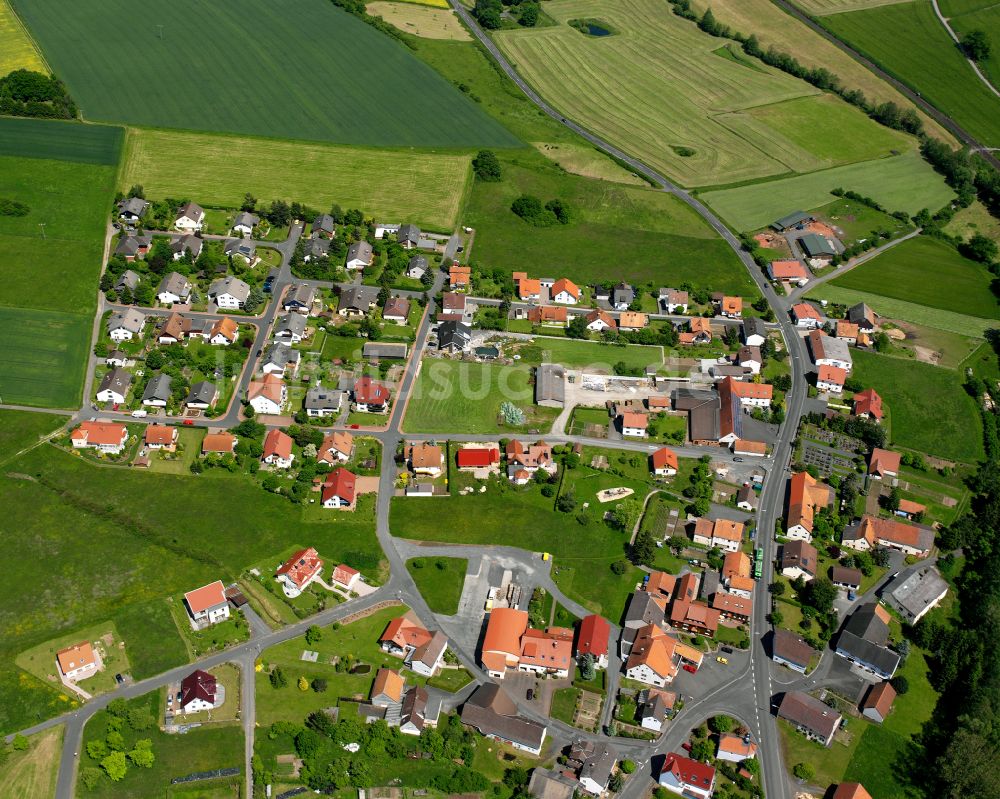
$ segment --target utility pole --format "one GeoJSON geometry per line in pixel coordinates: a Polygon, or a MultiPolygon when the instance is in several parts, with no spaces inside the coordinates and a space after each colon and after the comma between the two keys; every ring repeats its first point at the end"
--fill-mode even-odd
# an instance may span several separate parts
{"type": "Polygon", "coordinates": [[[158,37],[161,41],[162,39],[163,26],[164,25],[161,24],[157,25],[158,31],[158,37]]]}
{"type": "Polygon", "coordinates": [[[44,239],[46,238],[45,231],[45,227],[46,223],[42,222],[44,223],[38,223],[40,228],[41,228],[42,238],[44,239]]]}

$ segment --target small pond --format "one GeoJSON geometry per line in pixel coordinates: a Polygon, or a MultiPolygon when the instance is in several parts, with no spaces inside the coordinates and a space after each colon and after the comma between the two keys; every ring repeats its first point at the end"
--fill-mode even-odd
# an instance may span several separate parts
{"type": "Polygon", "coordinates": [[[581,33],[588,36],[597,37],[604,37],[612,35],[616,32],[611,26],[599,19],[575,19],[569,20],[568,24],[581,33]]]}
{"type": "Polygon", "coordinates": [[[350,670],[350,674],[367,674],[371,672],[372,668],[371,664],[359,664],[355,666],[350,670]]]}

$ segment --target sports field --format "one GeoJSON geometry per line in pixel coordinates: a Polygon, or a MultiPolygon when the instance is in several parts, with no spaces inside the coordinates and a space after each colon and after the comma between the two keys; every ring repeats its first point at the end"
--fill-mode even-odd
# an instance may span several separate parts
{"type": "Polygon", "coordinates": [[[26,69],[42,72],[47,72],[45,63],[28,34],[6,0],[0,0],[0,77],[16,69],[26,69]]]}
{"type": "MultiPolygon", "coordinates": [[[[781,133],[783,111],[772,109],[775,103],[820,93],[809,85],[762,65],[747,65],[719,55],[720,39],[707,35],[654,0],[554,0],[546,4],[546,13],[562,24],[538,30],[497,32],[496,41],[522,75],[563,113],[599,133],[624,150],[689,186],[729,183],[791,172],[803,172],[831,165],[830,154],[835,152],[836,125],[826,126],[822,106],[806,114],[815,143],[802,136],[790,137],[781,133]],[[610,37],[587,37],[565,24],[569,18],[600,18],[620,32],[610,37]],[[779,125],[769,125],[768,115],[777,114],[779,125]],[[688,148],[695,152],[682,155],[674,148],[688,148]],[[746,112],[768,106],[754,115],[746,112]]],[[[911,145],[904,139],[857,114],[837,114],[860,147],[849,157],[871,159],[911,145]]]]}
{"type": "Polygon", "coordinates": [[[407,33],[426,38],[459,41],[472,41],[472,36],[462,24],[454,11],[444,3],[442,7],[432,7],[409,2],[389,2],[380,0],[366,4],[366,11],[373,16],[380,16],[395,27],[407,33]]]}
{"type": "Polygon", "coordinates": [[[57,74],[61,76],[88,119],[164,127],[380,146],[516,146],[516,139],[397,42],[326,1],[292,0],[278,4],[255,0],[239,3],[200,3],[195,0],[157,0],[144,4],[140,20],[128,0],[16,0],[15,6],[57,74]]]}
{"type": "Polygon", "coordinates": [[[0,308],[0,339],[5,343],[6,355],[0,362],[0,400],[4,403],[70,409],[79,408],[83,379],[87,363],[92,321],[91,315],[11,308],[0,308]]]}
{"type": "Polygon", "coordinates": [[[915,152],[895,157],[848,165],[818,172],[734,188],[706,192],[699,196],[737,230],[748,231],[759,229],[793,210],[816,208],[831,201],[830,190],[839,187],[873,197],[890,211],[903,210],[913,214],[924,208],[936,211],[954,196],[941,177],[915,152]]]}
{"type": "Polygon", "coordinates": [[[822,17],[822,23],[834,33],[921,93],[925,98],[950,116],[987,146],[1000,146],[1000,100],[976,76],[935,15],[929,0],[916,0],[910,2],[822,17]]]}
{"type": "Polygon", "coordinates": [[[1000,304],[990,288],[991,276],[984,266],[964,258],[952,247],[938,240],[926,237],[917,237],[903,242],[833,281],[833,285],[840,288],[860,290],[952,312],[993,319],[1000,318],[1000,304]]]}
{"type": "Polygon", "coordinates": [[[451,230],[456,221],[470,175],[470,155],[385,150],[241,137],[129,128],[118,188],[124,190],[136,183],[143,185],[149,197],[190,197],[204,204],[238,208],[247,190],[263,201],[280,198],[306,203],[325,211],[334,203],[380,217],[411,221],[431,228],[451,230]],[[238,161],[246,168],[233,168],[238,161]]]}
{"type": "Polygon", "coordinates": [[[536,154],[502,155],[504,179],[498,183],[474,182],[464,220],[477,229],[472,258],[485,267],[519,270],[527,263],[546,264],[546,270],[567,277],[581,285],[618,276],[638,282],[653,281],[665,286],[687,282],[708,289],[756,297],[756,288],[735,254],[691,208],[667,193],[645,188],[627,186],[570,175],[536,154]],[[559,197],[571,207],[571,224],[534,228],[509,211],[511,204],[522,192],[546,199],[559,197]]]}

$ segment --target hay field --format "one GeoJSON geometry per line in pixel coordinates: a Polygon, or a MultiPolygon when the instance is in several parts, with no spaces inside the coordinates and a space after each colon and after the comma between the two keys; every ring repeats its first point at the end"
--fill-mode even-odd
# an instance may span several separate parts
{"type": "Polygon", "coordinates": [[[0,0],[0,77],[19,68],[42,72],[48,72],[47,66],[24,27],[6,0],[0,0]]]}
{"type": "Polygon", "coordinates": [[[0,768],[0,783],[3,787],[4,796],[14,799],[51,799],[55,794],[64,731],[64,727],[60,725],[28,737],[29,748],[21,752],[13,752],[0,768]]]}
{"type": "Polygon", "coordinates": [[[424,38],[458,41],[472,41],[472,36],[459,20],[455,12],[444,3],[444,7],[421,5],[410,2],[389,2],[379,0],[366,5],[369,14],[381,17],[397,28],[407,33],[424,38]]]}
{"type": "Polygon", "coordinates": [[[335,202],[346,208],[356,207],[380,217],[406,219],[440,230],[453,228],[471,173],[469,155],[405,152],[330,145],[129,128],[118,187],[125,189],[136,183],[143,185],[149,197],[188,196],[203,204],[237,208],[247,190],[262,200],[278,199],[297,200],[324,210],[335,202]]]}
{"type": "Polygon", "coordinates": [[[605,154],[586,144],[531,142],[533,146],[543,155],[571,174],[613,182],[639,186],[649,186],[647,182],[640,177],[620,166],[605,154]]]}
{"type": "Polygon", "coordinates": [[[794,0],[795,4],[811,14],[819,16],[833,14],[906,2],[911,0],[794,0]]]}
{"type": "Polygon", "coordinates": [[[370,146],[512,147],[519,144],[509,132],[401,44],[327,1],[290,0],[280,3],[250,0],[240,3],[202,3],[195,0],[149,0],[139,18],[129,0],[14,0],[14,6],[57,74],[61,76],[88,119],[176,129],[214,131],[370,146]]]}

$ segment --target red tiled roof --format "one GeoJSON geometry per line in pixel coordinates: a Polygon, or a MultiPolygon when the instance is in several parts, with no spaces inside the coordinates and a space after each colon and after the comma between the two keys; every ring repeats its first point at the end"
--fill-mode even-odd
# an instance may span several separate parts
{"type": "Polygon", "coordinates": [[[192,613],[198,613],[226,602],[224,587],[221,579],[207,585],[189,592],[183,596],[192,613]]]}
{"type": "Polygon", "coordinates": [[[648,422],[648,417],[645,413],[626,411],[622,414],[622,427],[646,429],[648,422]]]}
{"type": "Polygon", "coordinates": [[[110,422],[92,421],[83,421],[71,434],[72,440],[85,440],[88,444],[97,445],[117,445],[122,443],[127,436],[127,429],[124,424],[110,422]]]}
{"type": "Polygon", "coordinates": [[[388,401],[390,394],[389,389],[383,385],[373,380],[368,376],[364,376],[355,383],[354,392],[356,402],[368,405],[381,405],[388,401]]]}
{"type": "Polygon", "coordinates": [[[467,447],[458,450],[456,457],[458,468],[484,468],[499,463],[500,456],[498,448],[492,447],[488,448],[484,447],[467,447]]]}
{"type": "Polygon", "coordinates": [[[333,582],[348,586],[354,578],[361,573],[359,571],[345,564],[339,564],[333,571],[332,577],[333,582]]]}
{"type": "Polygon", "coordinates": [[[323,485],[320,501],[325,502],[335,496],[344,500],[352,505],[355,499],[356,475],[341,467],[330,473],[323,485]]]}
{"type": "Polygon", "coordinates": [[[898,473],[901,463],[901,454],[878,448],[874,448],[870,458],[869,474],[883,474],[886,472],[898,473]]]}
{"type": "Polygon", "coordinates": [[[380,643],[390,641],[400,648],[408,647],[418,648],[429,642],[432,636],[428,630],[412,622],[404,616],[391,620],[380,638],[380,643]]]}
{"type": "Polygon", "coordinates": [[[788,279],[796,279],[807,278],[808,274],[803,264],[797,260],[778,260],[770,262],[770,271],[773,279],[777,280],[788,279]]]}
{"type": "Polygon", "coordinates": [[[792,307],[792,312],[796,320],[810,319],[817,320],[821,320],[822,318],[818,311],[810,303],[798,303],[792,307]]]}
{"type": "Polygon", "coordinates": [[[676,471],[679,467],[679,463],[677,454],[669,448],[663,447],[653,452],[651,457],[654,470],[668,467],[676,471]]]}
{"type": "Polygon", "coordinates": [[[596,658],[606,655],[608,651],[608,643],[610,632],[610,626],[604,618],[594,613],[583,618],[579,624],[577,638],[577,650],[578,654],[590,653],[596,658]]]}
{"type": "Polygon", "coordinates": [[[551,289],[551,296],[554,297],[558,294],[564,291],[570,294],[576,300],[579,296],[579,288],[572,282],[565,278],[561,278],[556,280],[551,289]]]}
{"type": "Polygon", "coordinates": [[[176,435],[177,429],[172,426],[155,424],[151,424],[146,427],[144,435],[144,442],[148,445],[168,445],[172,444],[176,435]]]}
{"type": "Polygon", "coordinates": [[[210,704],[214,704],[217,688],[216,677],[200,669],[193,672],[181,681],[181,695],[180,704],[183,708],[198,698],[210,704]]]}
{"type": "Polygon", "coordinates": [[[856,415],[861,415],[866,413],[878,420],[883,419],[882,397],[872,388],[868,388],[861,392],[856,393],[853,398],[854,404],[854,411],[856,415]]]}
{"type": "Polygon", "coordinates": [[[73,645],[57,652],[56,655],[59,667],[63,674],[67,674],[71,671],[85,667],[96,663],[96,659],[91,645],[89,641],[85,641],[73,645]]]}
{"type": "Polygon", "coordinates": [[[233,451],[237,441],[236,436],[227,432],[207,434],[203,440],[202,445],[202,453],[227,453],[233,451]]]}
{"type": "Polygon", "coordinates": [[[314,548],[310,547],[299,551],[292,555],[283,565],[279,567],[276,573],[279,576],[286,575],[299,589],[322,570],[323,562],[314,548]]]}
{"type": "Polygon", "coordinates": [[[676,779],[685,784],[696,787],[700,790],[705,791],[713,784],[715,776],[715,768],[711,766],[675,753],[669,753],[666,757],[661,773],[672,773],[676,779]]]}
{"type": "Polygon", "coordinates": [[[873,799],[868,791],[859,783],[849,783],[845,782],[839,784],[832,796],[831,799],[873,799]]]}
{"type": "Polygon", "coordinates": [[[286,460],[291,458],[293,441],[290,436],[278,429],[271,429],[265,438],[263,446],[263,457],[266,458],[273,456],[286,460]]]}
{"type": "Polygon", "coordinates": [[[848,374],[844,369],[837,367],[826,365],[820,365],[818,368],[818,381],[835,384],[841,386],[846,382],[848,374]]]}
{"type": "Polygon", "coordinates": [[[741,398],[762,399],[772,399],[773,395],[773,387],[769,384],[737,381],[730,377],[725,379],[731,383],[730,387],[732,391],[736,396],[741,398]]]}

